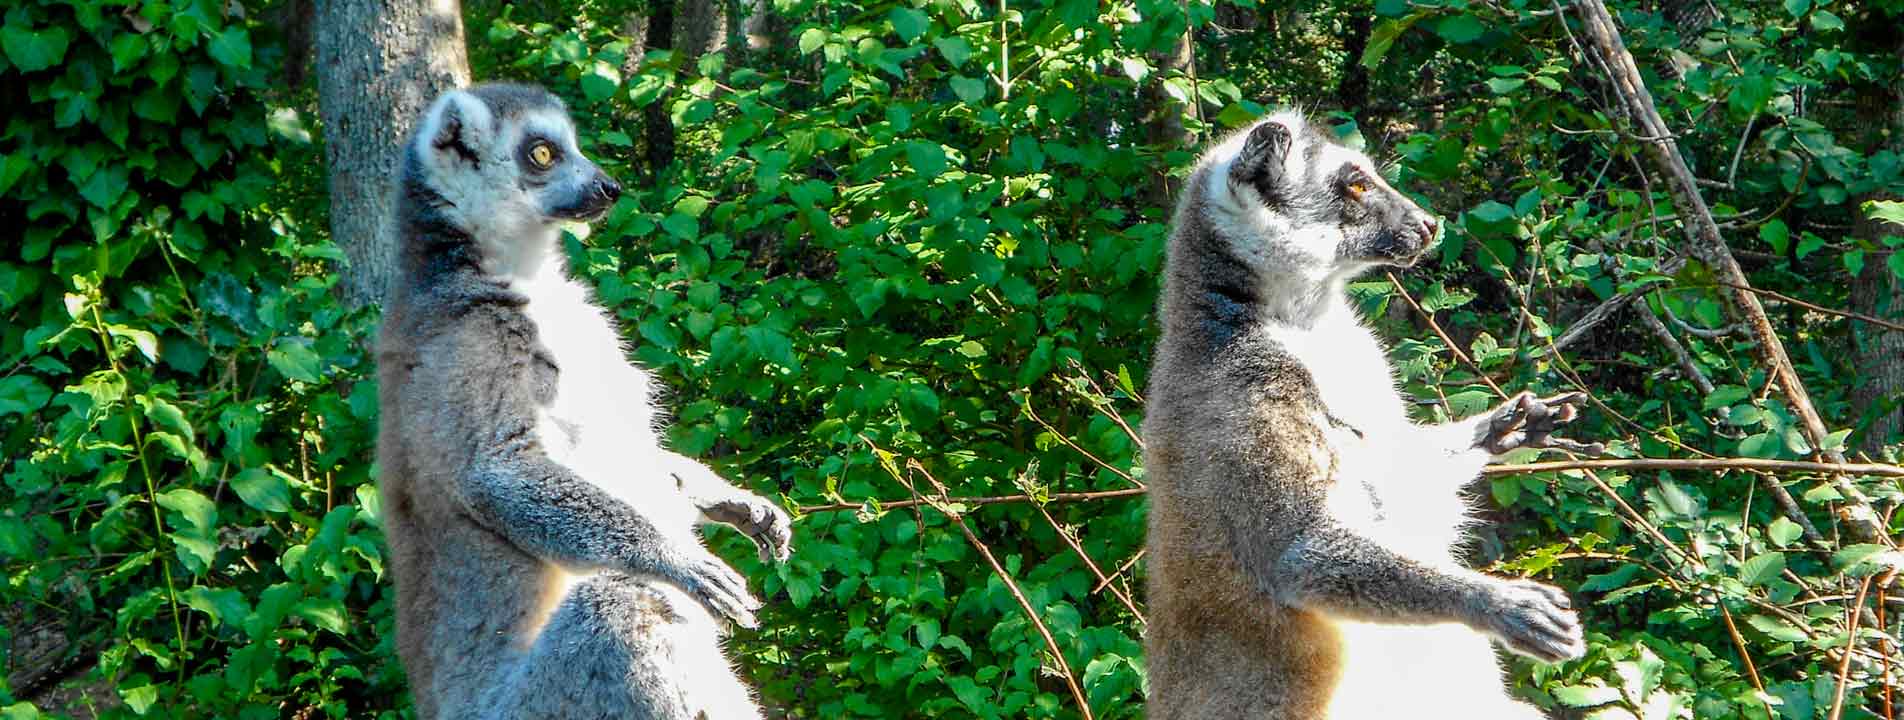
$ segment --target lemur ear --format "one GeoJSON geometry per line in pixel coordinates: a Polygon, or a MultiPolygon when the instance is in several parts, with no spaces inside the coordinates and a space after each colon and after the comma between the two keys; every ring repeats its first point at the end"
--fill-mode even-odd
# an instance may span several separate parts
{"type": "Polygon", "coordinates": [[[428,125],[420,135],[436,153],[453,156],[477,165],[481,159],[477,149],[488,146],[491,132],[491,115],[486,105],[479,98],[457,89],[438,99],[436,112],[429,114],[428,125]]]}
{"type": "Polygon", "coordinates": [[[1286,157],[1292,142],[1291,130],[1280,121],[1270,120],[1260,123],[1251,129],[1242,149],[1232,166],[1232,179],[1255,186],[1266,193],[1278,184],[1282,176],[1286,157]]]}

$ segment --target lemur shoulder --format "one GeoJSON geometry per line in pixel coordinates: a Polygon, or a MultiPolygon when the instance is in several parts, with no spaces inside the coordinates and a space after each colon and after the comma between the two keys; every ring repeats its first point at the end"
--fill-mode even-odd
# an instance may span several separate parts
{"type": "Polygon", "coordinates": [[[1537,718],[1537,710],[1508,696],[1489,639],[1546,662],[1578,657],[1584,650],[1581,628],[1564,592],[1532,581],[1489,577],[1462,566],[1456,555],[1471,515],[1463,489],[1493,457],[1517,447],[1593,448],[1550,436],[1557,426],[1575,418],[1578,394],[1541,399],[1524,394],[1475,419],[1422,426],[1410,420],[1385,351],[1344,293],[1347,281],[1375,265],[1411,266],[1436,233],[1436,220],[1384,181],[1369,160],[1296,114],[1283,111],[1209,149],[1185,183],[1168,245],[1161,305],[1163,332],[1154,360],[1143,427],[1150,492],[1147,639],[1151,718],[1383,718],[1398,717],[1537,718]]]}
{"type": "Polygon", "coordinates": [[[397,593],[397,644],[413,688],[418,718],[757,718],[761,712],[721,651],[724,618],[751,627],[758,605],[739,574],[703,547],[695,527],[710,520],[730,524],[752,537],[764,558],[786,558],[791,522],[772,502],[731,485],[701,464],[664,448],[652,377],[627,361],[615,323],[569,275],[557,242],[560,222],[596,220],[618,198],[620,187],[580,153],[568,114],[557,98],[533,86],[490,84],[447,92],[430,107],[405,148],[397,191],[398,275],[386,300],[378,354],[382,424],[378,450],[385,525],[397,593]]]}

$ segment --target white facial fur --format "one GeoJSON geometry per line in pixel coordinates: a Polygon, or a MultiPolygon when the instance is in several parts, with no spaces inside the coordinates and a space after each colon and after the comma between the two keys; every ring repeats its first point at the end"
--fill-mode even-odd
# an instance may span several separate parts
{"type": "Polygon", "coordinates": [[[479,97],[465,92],[451,92],[438,99],[426,115],[416,136],[417,150],[425,165],[427,182],[451,204],[444,214],[481,244],[486,273],[522,279],[532,276],[552,257],[560,219],[550,216],[551,196],[573,192],[592,177],[594,169],[591,163],[574,161],[582,158],[569,117],[557,108],[532,109],[510,117],[497,117],[479,97]],[[524,170],[515,158],[521,143],[530,134],[543,136],[561,148],[564,158],[541,186],[524,182],[524,170]],[[457,122],[461,144],[476,155],[474,164],[458,147],[438,147],[446,122],[457,122]]]}
{"type": "MultiPolygon", "coordinates": [[[[1232,167],[1255,128],[1267,122],[1283,125],[1292,141],[1283,158],[1283,175],[1288,178],[1325,177],[1344,164],[1355,164],[1384,189],[1388,187],[1372,161],[1364,154],[1315,135],[1305,119],[1294,110],[1280,110],[1235,133],[1206,152],[1200,162],[1208,171],[1204,197],[1212,229],[1228,243],[1233,253],[1254,268],[1264,280],[1262,287],[1274,291],[1265,299],[1279,311],[1289,309],[1303,315],[1321,295],[1338,288],[1373,264],[1343,256],[1340,250],[1346,239],[1339,221],[1320,212],[1281,211],[1268,207],[1256,189],[1230,180],[1232,167]],[[1313,162],[1309,157],[1309,146],[1318,146],[1313,162]]],[[[1288,199],[1298,203],[1306,199],[1297,195],[1288,199]]]]}

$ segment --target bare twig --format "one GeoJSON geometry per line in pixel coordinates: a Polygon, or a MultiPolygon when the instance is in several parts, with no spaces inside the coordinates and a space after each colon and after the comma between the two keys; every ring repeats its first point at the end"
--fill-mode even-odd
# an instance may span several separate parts
{"type": "MultiPolygon", "coordinates": [[[[904,473],[889,460],[882,457],[881,466],[916,497],[920,495],[906,474],[917,472],[932,484],[937,495],[925,500],[956,524],[968,541],[978,550],[1001,580],[1045,642],[1077,702],[1085,720],[1092,720],[1093,716],[1088,701],[1056,640],[1016,583],[988,547],[971,529],[961,513],[948,506],[946,488],[915,459],[907,458],[904,473]]],[[[875,453],[890,455],[874,445],[875,453]]]]}
{"type": "Polygon", "coordinates": [[[1652,310],[1650,304],[1642,301],[1638,304],[1640,309],[1638,313],[1642,323],[1646,325],[1674,357],[1676,362],[1687,377],[1703,395],[1711,395],[1715,389],[1712,383],[1698,367],[1689,353],[1652,310]]]}
{"type": "Polygon", "coordinates": [[[1837,673],[1837,684],[1829,720],[1840,720],[1847,687],[1850,661],[1856,642],[1859,624],[1865,599],[1875,576],[1866,576],[1863,580],[1857,597],[1851,609],[1846,643],[1837,673]]]}
{"type": "Polygon", "coordinates": [[[1748,677],[1756,689],[1761,693],[1765,691],[1763,683],[1757,671],[1756,666],[1749,653],[1744,640],[1738,630],[1731,614],[1722,601],[1716,604],[1720,610],[1729,635],[1747,671],[1748,677]]]}
{"type": "Polygon", "coordinates": [[[1111,583],[1111,579],[1101,571],[1076,538],[1048,512],[1043,505],[1036,505],[1037,509],[1059,536],[1083,562],[1088,570],[1096,577],[1099,583],[1092,592],[1108,587],[1111,591],[1128,609],[1141,625],[1147,625],[1147,620],[1135,604],[1132,598],[1120,588],[1111,583]]]}
{"type": "Polygon", "coordinates": [[[1765,296],[1786,303],[1798,306],[1818,313],[1856,320],[1896,332],[1904,332],[1904,324],[1856,312],[1831,308],[1818,305],[1770,290],[1752,287],[1731,285],[1720,283],[1721,286],[1765,296]]]}
{"type": "Polygon", "coordinates": [[[1067,436],[1056,428],[1042,419],[1033,409],[1030,397],[1027,393],[1022,404],[1024,410],[1027,415],[1061,442],[1098,465],[1138,487],[1144,487],[1143,483],[1138,481],[1127,472],[1106,462],[1073,441],[1067,436]]]}

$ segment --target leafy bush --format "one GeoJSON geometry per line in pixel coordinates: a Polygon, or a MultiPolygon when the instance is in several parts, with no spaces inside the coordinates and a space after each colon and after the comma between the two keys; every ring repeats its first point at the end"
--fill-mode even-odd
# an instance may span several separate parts
{"type": "MultiPolygon", "coordinates": [[[[1064,675],[1074,676],[1095,718],[1140,716],[1143,507],[1138,427],[1168,203],[1157,190],[1193,158],[1157,130],[1158,97],[1194,100],[1180,122],[1205,140],[1279,102],[1314,107],[1351,141],[1398,160],[1395,178],[1449,218],[1438,265],[1401,276],[1418,313],[1379,275],[1351,288],[1384,329],[1423,418],[1471,413],[1493,401],[1485,376],[1510,389],[1588,387],[1604,405],[1583,433],[1613,439],[1616,456],[1805,459],[1813,450],[1732,322],[1704,265],[1681,260],[1667,196],[1642,173],[1596,68],[1581,60],[1553,8],[1540,4],[1298,2],[1273,8],[1172,2],[778,2],[783,42],[768,52],[641,52],[624,19],[645,3],[597,1],[466,7],[476,76],[542,81],[571,102],[589,154],[631,189],[606,220],[566,249],[621,319],[639,359],[674,387],[674,445],[802,508],[792,562],[763,567],[731,532],[713,538],[770,602],[762,627],[733,643],[767,704],[795,717],[1080,717],[1064,675]],[[1558,354],[1545,351],[1591,308],[1636,289],[1637,301],[1558,354]],[[1076,501],[882,505],[939,490],[956,497],[1112,493],[1076,501]],[[650,107],[676,127],[677,163],[647,167],[650,107]],[[1663,317],[1712,392],[1699,391],[1640,313],[1663,317]],[[1161,61],[1188,23],[1197,27],[1196,74],[1161,61]],[[1020,597],[1063,653],[1055,658],[1020,597]]],[[[127,6],[95,0],[22,0],[0,28],[0,87],[13,109],[0,136],[0,219],[22,238],[0,255],[0,542],[8,662],[0,718],[101,711],[115,717],[397,717],[407,712],[372,488],[374,310],[349,310],[334,298],[343,256],[327,236],[314,96],[272,84],[292,59],[261,8],[201,0],[127,6]]],[[[1586,660],[1550,668],[1511,662],[1518,692],[1569,717],[1830,717],[1890,717],[1881,679],[1896,672],[1893,617],[1846,620],[1849,607],[1885,608],[1862,580],[1894,557],[1833,533],[1837,488],[1815,476],[1621,469],[1493,475],[1477,563],[1579,589],[1594,646],[1586,660]],[[1776,485],[1825,536],[1812,543],[1772,494],[1776,485]]],[[[1898,150],[1854,106],[1900,75],[1896,53],[1854,27],[1896,21],[1896,3],[1828,8],[1719,2],[1715,18],[1686,31],[1649,7],[1619,14],[1655,95],[1757,285],[1833,309],[1850,303],[1848,279],[1874,262],[1904,275],[1896,237],[1849,234],[1862,199],[1900,193],[1898,150]]],[[[1772,316],[1840,444],[1862,441],[1851,352],[1874,329],[1784,302],[1772,316]]],[[[1862,476],[1854,486],[1887,504],[1896,483],[1862,476]]]]}

